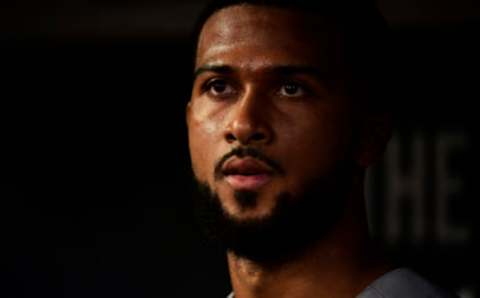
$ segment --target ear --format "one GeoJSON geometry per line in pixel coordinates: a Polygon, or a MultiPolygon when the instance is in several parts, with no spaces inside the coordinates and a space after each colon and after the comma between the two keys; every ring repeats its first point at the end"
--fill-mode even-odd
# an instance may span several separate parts
{"type": "Polygon", "coordinates": [[[368,168],[376,162],[383,156],[386,146],[392,135],[392,118],[390,113],[369,113],[361,123],[360,127],[358,143],[356,155],[356,160],[359,165],[364,168],[368,168]]]}

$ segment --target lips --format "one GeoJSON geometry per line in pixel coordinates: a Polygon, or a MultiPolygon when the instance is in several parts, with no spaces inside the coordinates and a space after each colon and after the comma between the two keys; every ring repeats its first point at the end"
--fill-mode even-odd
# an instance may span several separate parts
{"type": "Polygon", "coordinates": [[[253,191],[257,190],[269,182],[273,174],[273,170],[262,162],[252,158],[246,157],[248,158],[238,159],[236,158],[226,163],[222,169],[222,173],[227,183],[235,190],[248,190],[253,191]]]}

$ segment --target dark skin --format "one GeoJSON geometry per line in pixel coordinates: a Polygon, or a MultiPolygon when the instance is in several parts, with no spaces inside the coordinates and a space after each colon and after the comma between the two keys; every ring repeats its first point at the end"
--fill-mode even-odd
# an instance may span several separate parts
{"type": "MultiPolygon", "coordinates": [[[[190,150],[194,174],[198,180],[207,184],[218,196],[225,212],[237,221],[268,217],[277,203],[278,194],[284,192],[291,194],[293,199],[301,197],[306,186],[313,178],[328,175],[339,161],[350,157],[362,170],[371,165],[382,152],[391,130],[384,115],[369,113],[367,109],[360,108],[347,90],[348,66],[344,63],[341,34],[328,21],[285,9],[259,6],[243,5],[228,7],[212,15],[205,24],[200,34],[196,59],[196,73],[191,100],[186,108],[190,150]],[[254,177],[235,176],[231,179],[215,179],[214,170],[216,162],[234,147],[250,146],[258,149],[281,166],[284,171],[281,175],[272,171],[265,175],[254,177]],[[243,189],[257,192],[257,203],[247,208],[242,207],[235,198],[234,192],[243,189]],[[328,30],[308,30],[322,26],[328,30]]],[[[228,251],[227,256],[233,288],[237,298],[270,297],[354,297],[375,279],[388,270],[387,264],[372,253],[363,204],[363,170],[353,176],[351,189],[344,198],[346,207],[337,224],[312,247],[296,258],[273,266],[257,263],[228,251]]],[[[264,168],[268,168],[264,163],[258,162],[264,168]]],[[[232,164],[240,159],[232,158],[232,164]]]]}

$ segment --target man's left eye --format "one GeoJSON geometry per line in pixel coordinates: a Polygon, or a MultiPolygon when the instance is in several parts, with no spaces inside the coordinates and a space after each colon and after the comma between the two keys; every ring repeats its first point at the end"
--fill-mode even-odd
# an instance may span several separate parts
{"type": "Polygon", "coordinates": [[[280,95],[288,97],[300,97],[304,95],[306,93],[304,88],[298,84],[293,82],[291,82],[282,85],[279,92],[281,94],[280,95]]]}

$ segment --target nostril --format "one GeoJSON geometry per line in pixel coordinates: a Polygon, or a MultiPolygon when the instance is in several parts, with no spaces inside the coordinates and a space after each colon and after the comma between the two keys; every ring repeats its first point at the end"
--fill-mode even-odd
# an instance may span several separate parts
{"type": "Polygon", "coordinates": [[[226,139],[228,142],[232,142],[236,140],[235,136],[231,133],[229,133],[226,135],[226,139]]]}
{"type": "Polygon", "coordinates": [[[251,140],[254,141],[260,141],[265,139],[266,137],[263,133],[259,132],[254,133],[251,137],[251,140]]]}
{"type": "Polygon", "coordinates": [[[236,130],[226,131],[224,135],[224,140],[228,143],[233,143],[238,142],[243,145],[247,145],[253,143],[263,143],[269,141],[270,135],[267,131],[260,130],[254,130],[249,128],[248,130],[236,130]]]}

